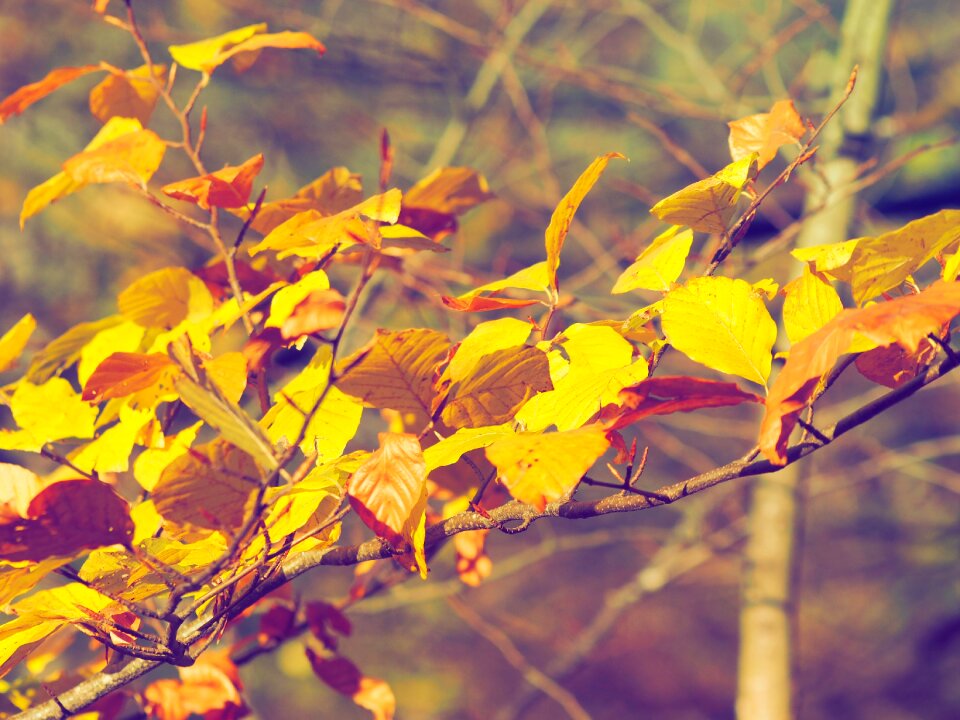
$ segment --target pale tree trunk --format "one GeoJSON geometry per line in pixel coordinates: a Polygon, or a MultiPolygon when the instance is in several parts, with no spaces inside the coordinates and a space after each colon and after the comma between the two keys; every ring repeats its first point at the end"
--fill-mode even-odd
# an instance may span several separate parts
{"type": "MultiPolygon", "coordinates": [[[[736,708],[738,720],[791,720],[795,709],[793,680],[795,621],[795,567],[799,561],[796,540],[803,513],[800,503],[805,465],[793,465],[774,475],[758,478],[752,491],[741,603],[740,628],[741,633],[736,708]]],[[[850,232],[855,196],[844,196],[846,186],[854,180],[860,153],[869,143],[873,118],[881,84],[886,35],[894,0],[850,0],[845,11],[840,44],[836,56],[834,86],[841,92],[854,65],[859,65],[858,85],[838,115],[826,130],[818,156],[819,177],[809,172],[805,178],[809,188],[804,211],[813,214],[805,224],[797,244],[807,246],[846,240],[850,232]]]]}

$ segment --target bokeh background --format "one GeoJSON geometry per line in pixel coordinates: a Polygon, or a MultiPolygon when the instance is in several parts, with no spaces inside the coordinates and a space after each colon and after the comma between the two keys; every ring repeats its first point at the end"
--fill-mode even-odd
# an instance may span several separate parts
{"type": "MultiPolygon", "coordinates": [[[[369,293],[351,341],[358,345],[377,327],[433,326],[462,338],[474,319],[445,311],[436,298],[541,260],[543,232],[555,203],[595,155],[621,151],[631,162],[613,164],[584,204],[564,251],[563,291],[583,301],[564,312],[564,322],[625,316],[654,298],[641,294],[609,296],[614,279],[658,231],[647,210],[656,200],[728,163],[726,123],[790,96],[802,114],[818,121],[851,71],[834,62],[845,3],[813,0],[650,0],[341,0],[270,3],[259,0],[137,2],[143,32],[161,63],[166,45],[188,42],[256,22],[313,33],[328,45],[327,56],[269,51],[245,75],[223,67],[202,97],[211,117],[204,154],[209,167],[236,164],[261,150],[270,198],[283,198],[333,166],[346,165],[376,190],[380,131],[388,128],[396,153],[394,184],[405,189],[436,166],[467,165],[484,172],[497,198],[466,215],[447,255],[410,260],[405,276],[387,274],[369,293]]],[[[569,713],[553,698],[530,694],[541,670],[569,668],[561,684],[593,718],[731,719],[736,680],[737,626],[748,483],[740,481],[655,511],[579,522],[541,522],[525,534],[490,538],[494,574],[476,590],[463,587],[452,568],[450,547],[434,560],[430,582],[413,581],[352,607],[354,632],[341,649],[367,673],[390,681],[403,718],[557,718],[569,713]]],[[[796,606],[799,717],[884,720],[960,718],[960,390],[949,378],[805,462],[803,557],[796,606]]],[[[99,128],[86,106],[93,78],[63,88],[0,129],[0,329],[30,310],[40,321],[37,344],[77,323],[115,312],[115,293],[144,272],[172,264],[198,265],[209,255],[201,241],[134,195],[116,187],[87,188],[18,227],[19,208],[28,190],[54,174],[99,128]]],[[[960,131],[960,39],[952,0],[898,2],[890,28],[882,100],[868,156],[880,169],[916,150],[913,159],[889,171],[859,197],[856,214],[860,234],[873,234],[945,207],[960,207],[960,151],[956,144],[921,150],[960,131]]],[[[0,97],[58,67],[105,60],[127,69],[142,63],[127,35],[98,21],[83,0],[0,1],[0,97]]],[[[650,446],[649,487],[663,484],[727,462],[752,444],[758,418],[731,411],[665,418],[642,431],[641,442],[650,446]]],[[[315,680],[296,642],[242,668],[257,718],[365,717],[369,715],[315,680]]],[[[776,193],[727,267],[727,274],[787,281],[796,270],[786,252],[763,249],[772,238],[787,239],[802,206],[803,177],[776,193]]],[[[296,586],[306,598],[340,598],[352,581],[352,570],[315,571],[296,586]]],[[[827,412],[838,415],[878,389],[851,376],[827,412]]],[[[192,173],[171,159],[157,177],[169,182],[192,173]]],[[[177,136],[162,106],[150,126],[167,137],[177,136]]],[[[367,537],[363,528],[347,527],[347,540],[367,537]]],[[[671,370],[698,372],[673,356],[671,370]]]]}

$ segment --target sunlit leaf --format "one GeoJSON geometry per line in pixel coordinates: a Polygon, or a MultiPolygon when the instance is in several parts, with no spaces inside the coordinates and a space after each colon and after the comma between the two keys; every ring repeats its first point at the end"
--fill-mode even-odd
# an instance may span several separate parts
{"type": "Polygon", "coordinates": [[[151,491],[158,481],[163,470],[175,459],[185,454],[195,440],[198,431],[202,423],[198,422],[180,431],[174,436],[166,437],[162,448],[148,448],[139,455],[134,463],[134,475],[137,481],[144,490],[151,491]]]}
{"type": "Polygon", "coordinates": [[[841,242],[794,249],[790,253],[796,259],[809,264],[811,271],[840,281],[850,283],[852,275],[848,264],[857,246],[858,240],[849,240],[841,242]]]}
{"type": "Polygon", "coordinates": [[[151,130],[139,130],[121,136],[107,142],[93,150],[87,150],[70,158],[63,163],[64,171],[77,183],[84,185],[88,184],[122,182],[142,186],[146,184],[160,166],[166,150],[166,144],[151,130]]]}
{"type": "Polygon", "coordinates": [[[101,65],[88,65],[76,67],[63,67],[52,70],[42,80],[23,86],[0,102],[0,124],[4,123],[9,117],[22,113],[26,108],[50,94],[60,87],[84,75],[104,69],[101,65]]]}
{"type": "Polygon", "coordinates": [[[144,327],[164,328],[171,329],[184,320],[198,320],[209,316],[213,309],[212,296],[203,281],[183,267],[170,267],[153,272],[132,283],[118,297],[118,305],[121,312],[126,318],[144,327]]]}
{"type": "Polygon", "coordinates": [[[111,316],[101,320],[83,323],[75,326],[53,340],[32,358],[25,377],[31,382],[41,384],[76,361],[87,344],[102,331],[115,326],[123,321],[121,316],[111,316]]]}
{"type": "Polygon", "coordinates": [[[960,210],[943,210],[934,214],[913,221],[902,227],[876,237],[858,238],[849,262],[854,299],[859,305],[897,287],[916,271],[939,254],[960,241],[960,210]]]}
{"type": "Polygon", "coordinates": [[[167,68],[163,65],[153,65],[152,70],[156,83],[150,80],[150,68],[146,66],[123,72],[111,72],[91,90],[89,97],[90,112],[101,122],[106,122],[112,117],[136,118],[142,125],[146,126],[153,112],[160,94],[160,89],[167,79],[167,68]]]}
{"type": "MultiPolygon", "coordinates": [[[[50,573],[70,561],[70,558],[52,558],[38,562],[8,563],[0,564],[0,607],[6,607],[19,596],[31,590],[50,573]]],[[[4,633],[0,628],[0,637],[4,633]]],[[[4,641],[0,640],[0,646],[4,641]]]]}
{"type": "Polygon", "coordinates": [[[224,654],[207,652],[202,655],[194,665],[179,668],[180,679],[169,678],[153,681],[143,692],[146,713],[157,720],[186,720],[190,717],[201,716],[210,720],[227,720],[246,716],[248,711],[239,691],[242,687],[236,667],[224,654]]]}
{"type": "Polygon", "coordinates": [[[610,445],[602,426],[592,425],[571,431],[540,434],[525,432],[503,438],[486,448],[486,457],[497,469],[500,479],[514,498],[543,510],[547,504],[567,497],[577,486],[584,475],[610,445]]]}
{"type": "Polygon", "coordinates": [[[264,159],[262,154],[257,154],[239,166],[229,166],[203,176],[188,179],[168,184],[161,188],[163,193],[176,199],[194,203],[205,210],[211,207],[234,208],[245,206],[251,194],[253,181],[263,167],[264,159]]]}
{"type": "Polygon", "coordinates": [[[469,291],[455,298],[442,297],[444,304],[456,310],[467,311],[477,311],[527,306],[538,302],[534,300],[517,300],[484,296],[480,297],[484,293],[495,293],[507,289],[514,289],[547,292],[550,287],[550,279],[547,262],[541,262],[520,270],[505,279],[494,281],[469,291]]]}
{"type": "Polygon", "coordinates": [[[423,451],[423,455],[429,472],[441,467],[455,464],[462,456],[471,451],[486,447],[504,437],[514,434],[511,423],[489,427],[462,428],[423,451]]]}
{"type": "Polygon", "coordinates": [[[785,297],[782,310],[784,327],[791,342],[796,343],[823,327],[826,323],[842,311],[843,305],[836,291],[832,286],[810,271],[809,267],[805,267],[803,275],[784,286],[783,290],[785,297]]]}
{"type": "Polygon", "coordinates": [[[238,403],[247,385],[248,379],[247,361],[241,352],[228,352],[202,363],[208,378],[220,391],[225,400],[232,403],[238,403]]]}
{"type": "Polygon", "coordinates": [[[346,309],[346,299],[337,291],[333,289],[326,289],[312,292],[297,305],[281,327],[281,333],[284,338],[289,340],[339,327],[344,317],[346,309]]]}
{"type": "Polygon", "coordinates": [[[757,175],[757,159],[754,153],[732,163],[712,176],[689,185],[657,203],[650,212],[660,219],[673,225],[688,226],[696,231],[721,234],[725,232],[733,216],[736,204],[744,187],[757,175]]]}
{"type": "Polygon", "coordinates": [[[248,504],[260,483],[260,471],[251,456],[225,440],[219,439],[196,447],[171,462],[163,471],[151,494],[157,511],[163,517],[176,523],[223,531],[229,533],[239,529],[244,520],[248,504]]]}
{"type": "Polygon", "coordinates": [[[126,472],[129,468],[130,456],[145,427],[156,420],[152,409],[135,409],[125,404],[119,410],[119,422],[105,430],[94,440],[68,455],[73,466],[88,472],[107,473],[126,472]]]}
{"type": "Polygon", "coordinates": [[[76,555],[80,550],[115,544],[128,545],[133,531],[128,504],[109,486],[96,480],[76,479],[55,482],[46,486],[32,498],[24,515],[18,518],[8,518],[0,522],[0,560],[15,561],[40,561],[50,557],[76,555]]]}
{"type": "Polygon", "coordinates": [[[557,272],[560,262],[560,255],[567,234],[576,212],[585,197],[600,178],[612,158],[626,159],[621,153],[611,152],[596,158],[580,176],[555,209],[545,235],[546,259],[546,269],[549,285],[553,289],[557,289],[557,272]]]}
{"type": "Polygon", "coordinates": [[[693,236],[692,230],[673,226],[659,236],[637,257],[636,261],[621,274],[611,292],[617,294],[639,289],[654,290],[667,293],[672,287],[674,283],[683,271],[692,244],[693,236]]]}
{"type": "Polygon", "coordinates": [[[483,175],[470,168],[462,167],[439,168],[418,182],[405,193],[400,222],[415,228],[437,241],[445,235],[457,229],[457,216],[494,197],[483,175]]]}
{"type": "Polygon", "coordinates": [[[776,464],[785,464],[787,442],[801,412],[811,398],[822,376],[832,368],[840,356],[848,352],[859,334],[879,346],[897,344],[910,353],[915,353],[930,333],[935,333],[960,312],[960,283],[946,283],[938,281],[918,294],[905,296],[864,308],[844,310],[819,330],[791,347],[787,362],[770,388],[766,403],[766,413],[761,426],[759,444],[764,455],[776,464]]]}
{"type": "Polygon", "coordinates": [[[459,382],[467,378],[472,368],[481,357],[495,351],[522,345],[526,342],[533,328],[531,323],[513,318],[502,318],[496,320],[480,323],[458,345],[444,374],[444,378],[454,382],[459,382]]]}
{"type": "Polygon", "coordinates": [[[732,406],[746,402],[763,403],[765,399],[755,394],[741,390],[736,384],[692,377],[674,376],[660,376],[646,379],[638,384],[621,390],[619,394],[619,407],[604,417],[604,425],[609,430],[619,429],[650,416],[692,411],[704,408],[732,406]]]}
{"type": "Polygon", "coordinates": [[[720,372],[734,374],[764,386],[771,371],[772,348],[776,338],[777,328],[762,299],[754,291],[750,284],[740,279],[709,276],[695,279],[669,293],[663,301],[662,328],[671,345],[692,359],[720,372]]]}
{"type": "Polygon", "coordinates": [[[422,520],[426,504],[426,464],[416,435],[385,432],[378,435],[380,447],[354,472],[347,484],[347,491],[351,506],[365,524],[396,548],[415,544],[414,532],[422,520]]]}
{"type": "MultiPolygon", "coordinates": [[[[20,215],[20,227],[23,228],[26,220],[35,215],[52,203],[82,188],[84,184],[66,172],[60,172],[43,183],[31,189],[23,203],[20,215]]],[[[84,152],[91,152],[118,138],[143,130],[140,122],[133,118],[113,117],[108,120],[84,149],[84,152]]]]}
{"type": "Polygon", "coordinates": [[[175,61],[181,66],[192,70],[210,72],[217,66],[217,58],[222,52],[259,33],[264,33],[267,29],[266,22],[233,30],[211,38],[187,44],[170,46],[168,50],[175,61]]]}
{"type": "MultiPolygon", "coordinates": [[[[276,201],[263,203],[251,226],[257,232],[266,234],[295,215],[314,209],[322,216],[334,215],[358,204],[362,199],[361,175],[349,171],[346,167],[339,166],[331,169],[315,180],[297,191],[292,197],[276,201]]],[[[246,219],[253,208],[247,207],[238,210],[237,214],[246,219]]]]}
{"type": "Polygon", "coordinates": [[[36,327],[36,320],[32,314],[27,313],[16,323],[0,337],[0,372],[4,372],[15,366],[32,334],[36,327]]]}
{"type": "Polygon", "coordinates": [[[343,374],[336,384],[342,391],[378,408],[387,408],[404,413],[412,413],[424,422],[431,414],[434,394],[433,375],[437,365],[445,358],[450,346],[449,340],[442,333],[427,329],[411,329],[399,331],[378,330],[372,342],[342,362],[343,374]]]}
{"type": "Polygon", "coordinates": [[[802,118],[797,112],[791,100],[781,100],[774,103],[769,113],[762,113],[749,116],[727,123],[730,129],[729,142],[731,157],[735,161],[754,153],[758,154],[758,168],[761,169],[774,159],[780,147],[792,144],[796,145],[806,133],[807,129],[802,118]]]}
{"type": "Polygon", "coordinates": [[[19,382],[8,404],[19,431],[0,430],[0,448],[26,450],[38,453],[45,443],[72,437],[83,438],[93,438],[97,409],[84,402],[67,381],[61,378],[53,378],[38,386],[26,381],[19,382]]]}
{"type": "Polygon", "coordinates": [[[858,355],[855,364],[859,373],[871,381],[892,388],[898,387],[915,377],[927,367],[937,354],[938,346],[924,339],[915,352],[910,352],[897,345],[877,347],[858,355]]]}
{"type": "Polygon", "coordinates": [[[316,451],[320,462],[329,461],[341,455],[346,445],[357,431],[362,414],[362,404],[356,399],[345,394],[336,387],[327,388],[332,354],[328,346],[320,347],[308,366],[276,393],[273,405],[260,421],[270,440],[276,443],[294,443],[302,435],[299,446],[306,455],[316,451]],[[316,404],[326,389],[326,396],[304,429],[307,414],[316,404]]]}
{"type": "Polygon", "coordinates": [[[265,327],[282,327],[297,306],[313,292],[319,290],[326,290],[330,288],[329,278],[323,270],[316,270],[306,274],[295,283],[278,290],[273,296],[271,301],[270,312],[265,323],[265,327]]]}
{"type": "Polygon", "coordinates": [[[450,389],[441,414],[444,423],[451,427],[479,427],[499,424],[511,419],[516,411],[536,393],[552,389],[547,357],[543,351],[534,347],[522,345],[497,350],[482,356],[461,381],[455,383],[450,389]]]}

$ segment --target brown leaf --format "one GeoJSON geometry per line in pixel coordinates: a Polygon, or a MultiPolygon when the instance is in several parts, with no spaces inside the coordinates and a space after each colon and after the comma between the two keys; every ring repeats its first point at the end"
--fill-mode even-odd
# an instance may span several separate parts
{"type": "Polygon", "coordinates": [[[535,394],[553,389],[547,356],[540,348],[523,345],[499,350],[481,357],[463,380],[450,389],[441,417],[446,424],[453,428],[491,426],[507,422],[535,394]]]}
{"type": "Polygon", "coordinates": [[[18,517],[10,517],[8,504],[6,517],[0,518],[0,560],[36,562],[50,557],[71,556],[82,550],[117,544],[129,545],[134,530],[127,502],[108,485],[97,480],[87,479],[73,479],[53,483],[40,490],[30,501],[25,513],[18,517]]]}
{"type": "Polygon", "coordinates": [[[238,529],[244,521],[247,504],[260,482],[260,472],[251,455],[224,440],[218,439],[204,445],[200,445],[174,460],[166,467],[153,491],[153,498],[157,512],[163,517],[176,523],[229,532],[238,529]]]}
{"type": "Polygon", "coordinates": [[[158,353],[147,354],[119,352],[112,354],[99,365],[88,379],[83,389],[82,400],[96,404],[108,399],[124,397],[165,382],[172,388],[173,377],[179,374],[179,370],[168,356],[158,353]]]}
{"type": "Polygon", "coordinates": [[[880,346],[898,344],[909,353],[915,353],[930,333],[935,333],[960,312],[960,283],[938,281],[918,294],[898,298],[864,308],[844,310],[819,330],[791,347],[787,362],[770,388],[766,401],[766,413],[762,422],[759,441],[762,452],[773,463],[780,465],[786,463],[786,449],[789,437],[796,424],[800,413],[812,397],[822,376],[832,368],[841,355],[848,353],[858,334],[880,346]]]}
{"type": "Polygon", "coordinates": [[[262,154],[258,154],[239,166],[229,166],[206,175],[187,179],[165,185],[161,190],[165,194],[176,199],[194,203],[204,209],[209,210],[211,206],[226,208],[236,208],[245,206],[249,200],[253,181],[263,167],[264,159],[262,154]]]}
{"type": "Polygon", "coordinates": [[[10,116],[18,115],[31,105],[45,97],[63,85],[68,83],[81,76],[104,69],[101,65],[88,65],[76,67],[64,67],[55,69],[50,72],[41,80],[22,87],[0,102],[0,124],[4,123],[10,116]]]}
{"type": "Polygon", "coordinates": [[[320,601],[307,603],[305,610],[308,627],[312,635],[322,642],[325,647],[330,650],[337,650],[338,640],[334,633],[345,636],[350,636],[352,629],[350,621],[336,606],[320,601]]]}
{"type": "Polygon", "coordinates": [[[351,507],[356,511],[361,520],[378,535],[397,547],[411,541],[410,521],[418,509],[422,508],[426,495],[426,466],[419,440],[413,434],[384,432],[378,435],[380,446],[353,474],[346,485],[351,507]]]}
{"type": "Polygon", "coordinates": [[[646,379],[636,385],[622,389],[619,394],[621,405],[604,414],[605,426],[610,430],[618,430],[649,416],[692,411],[702,408],[732,406],[747,402],[763,403],[763,398],[753,393],[741,390],[736,384],[686,376],[660,376],[646,379]]]}

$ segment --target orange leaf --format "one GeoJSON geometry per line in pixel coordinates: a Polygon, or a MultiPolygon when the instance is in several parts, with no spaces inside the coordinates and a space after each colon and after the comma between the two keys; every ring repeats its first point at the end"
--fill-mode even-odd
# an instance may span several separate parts
{"type": "Polygon", "coordinates": [[[0,125],[11,116],[20,114],[28,107],[64,85],[81,76],[104,69],[99,65],[88,65],[86,66],[57,68],[51,71],[41,80],[22,87],[0,102],[0,125]]]}
{"type": "Polygon", "coordinates": [[[762,403],[764,399],[753,393],[741,390],[735,383],[731,383],[684,376],[661,376],[646,379],[636,385],[622,389],[619,394],[620,407],[607,414],[606,427],[610,430],[617,430],[649,416],[692,411],[703,408],[739,405],[744,402],[762,403]]]}
{"type": "Polygon", "coordinates": [[[787,442],[801,412],[812,397],[821,377],[831,369],[840,356],[848,352],[858,334],[880,346],[898,344],[910,353],[915,353],[928,334],[936,332],[960,312],[960,283],[938,281],[920,293],[859,309],[847,309],[836,316],[822,328],[791,347],[787,362],[771,387],[766,402],[766,413],[761,425],[759,444],[764,455],[777,465],[785,464],[787,442]]]}
{"type": "Polygon", "coordinates": [[[111,355],[97,366],[85,385],[83,390],[82,399],[95,404],[107,399],[124,397],[161,383],[167,376],[178,373],[175,364],[165,355],[158,353],[144,354],[136,353],[118,352],[111,355]]]}
{"type": "Polygon", "coordinates": [[[727,123],[730,129],[729,144],[732,159],[735,161],[754,152],[758,152],[758,167],[761,169],[775,158],[780,146],[797,143],[805,134],[807,129],[801,117],[797,112],[791,100],[781,100],[773,104],[770,112],[752,115],[727,123]]]}
{"type": "Polygon", "coordinates": [[[393,720],[396,703],[394,695],[388,684],[381,680],[364,676],[358,668],[349,660],[343,657],[322,658],[309,648],[306,648],[306,654],[315,673],[323,682],[336,691],[352,698],[356,704],[371,711],[375,720],[393,720]]]}
{"type": "Polygon", "coordinates": [[[441,296],[441,300],[445,306],[456,311],[467,312],[479,312],[524,307],[539,303],[539,300],[525,300],[493,297],[489,296],[475,296],[465,300],[457,297],[441,296]]]}
{"type": "Polygon", "coordinates": [[[384,432],[378,435],[380,446],[353,474],[347,484],[347,491],[350,503],[363,522],[378,535],[398,548],[404,541],[411,542],[412,532],[409,526],[419,507],[421,515],[426,495],[426,466],[419,440],[412,434],[384,432]]]}
{"type": "Polygon", "coordinates": [[[327,289],[313,292],[297,305],[292,313],[283,323],[281,330],[282,336],[287,340],[338,327],[343,317],[346,307],[345,299],[337,290],[327,289]]]}
{"type": "Polygon", "coordinates": [[[548,273],[552,289],[557,289],[557,272],[560,262],[560,254],[567,234],[576,212],[585,197],[602,175],[610,160],[615,158],[626,159],[621,153],[611,152],[596,158],[581,175],[557,206],[552,215],[550,223],[545,233],[545,242],[548,273]]]}
{"type": "Polygon", "coordinates": [[[923,341],[916,352],[910,353],[897,345],[875,348],[859,355],[855,363],[858,371],[865,377],[873,382],[892,388],[898,387],[916,376],[936,355],[937,347],[929,341],[923,341]]]}
{"type": "Polygon", "coordinates": [[[127,502],[108,485],[97,480],[85,479],[75,479],[56,482],[44,488],[31,499],[23,516],[0,518],[0,560],[36,562],[50,557],[71,556],[82,550],[117,544],[129,545],[134,529],[127,502]]]}
{"type": "Polygon", "coordinates": [[[90,91],[89,98],[90,112],[104,124],[112,117],[136,118],[144,127],[148,123],[160,95],[160,88],[167,78],[167,68],[163,65],[155,65],[151,67],[145,66],[125,72],[114,69],[90,91]],[[156,84],[150,78],[151,70],[156,84]]]}
{"type": "Polygon", "coordinates": [[[264,159],[262,154],[258,154],[239,166],[229,166],[204,176],[196,177],[168,184],[161,189],[163,193],[173,198],[195,203],[205,210],[213,206],[227,208],[236,208],[245,206],[250,197],[253,181],[263,167],[264,159]]]}
{"type": "Polygon", "coordinates": [[[140,130],[122,135],[101,145],[95,149],[82,152],[68,159],[63,165],[64,170],[74,181],[82,184],[124,182],[136,185],[145,185],[160,166],[166,149],[164,142],[151,130],[140,130]]]}
{"type": "Polygon", "coordinates": [[[457,533],[454,537],[454,545],[456,552],[456,570],[461,581],[468,586],[476,587],[492,573],[492,562],[485,550],[485,542],[490,530],[477,530],[477,531],[457,533]]]}
{"type": "Polygon", "coordinates": [[[241,687],[235,666],[227,658],[207,653],[199,659],[195,665],[179,669],[180,679],[165,679],[156,681],[146,688],[144,695],[146,702],[145,712],[151,717],[160,720],[186,720],[193,715],[203,715],[206,720],[225,720],[242,717],[248,713],[239,691],[241,687]]]}

